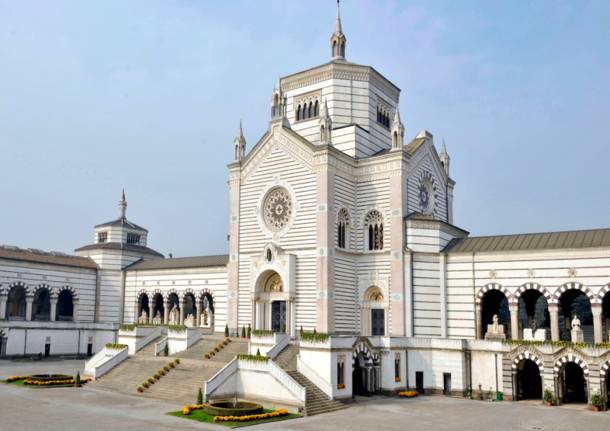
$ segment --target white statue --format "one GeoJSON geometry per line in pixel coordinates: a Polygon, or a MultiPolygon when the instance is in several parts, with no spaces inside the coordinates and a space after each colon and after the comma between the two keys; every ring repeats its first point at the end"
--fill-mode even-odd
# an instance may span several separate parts
{"type": "Polygon", "coordinates": [[[154,317],[152,322],[154,325],[158,325],[162,324],[162,321],[161,316],[159,311],[157,311],[155,316],[154,317]]]}
{"type": "Polygon", "coordinates": [[[188,327],[194,327],[195,325],[195,320],[193,314],[188,314],[184,321],[184,325],[188,327]]]}
{"type": "Polygon", "coordinates": [[[495,314],[492,319],[492,323],[487,325],[487,331],[485,335],[485,339],[500,339],[502,340],[506,338],[504,331],[504,325],[499,323],[499,319],[497,314],[495,314]]]}
{"type": "Polygon", "coordinates": [[[572,330],[578,329],[579,331],[581,328],[581,322],[577,316],[575,315],[573,319],[572,318],[571,326],[572,330]]]}
{"type": "Polygon", "coordinates": [[[496,335],[499,331],[499,321],[498,316],[499,315],[495,314],[493,316],[493,333],[496,333],[496,335]]]}
{"type": "Polygon", "coordinates": [[[148,322],[148,312],[147,314],[146,310],[142,310],[142,312],[138,320],[138,323],[141,324],[147,324],[148,322]]]}
{"type": "Polygon", "coordinates": [[[176,305],[174,304],[175,305],[171,308],[169,316],[169,324],[174,325],[178,324],[179,322],[178,309],[176,305]]]}

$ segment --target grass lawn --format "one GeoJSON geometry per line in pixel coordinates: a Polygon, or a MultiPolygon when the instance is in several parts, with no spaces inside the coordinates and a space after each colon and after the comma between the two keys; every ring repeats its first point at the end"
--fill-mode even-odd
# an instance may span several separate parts
{"type": "MultiPolygon", "coordinates": [[[[244,422],[214,422],[213,420],[214,416],[208,414],[200,410],[194,410],[187,416],[183,415],[181,411],[172,412],[166,413],[169,415],[187,419],[216,424],[233,428],[242,427],[272,422],[298,418],[302,416],[301,415],[290,413],[286,415],[276,417],[267,419],[255,420],[244,422]]],[[[264,410],[264,413],[272,412],[274,410],[264,410]]]]}

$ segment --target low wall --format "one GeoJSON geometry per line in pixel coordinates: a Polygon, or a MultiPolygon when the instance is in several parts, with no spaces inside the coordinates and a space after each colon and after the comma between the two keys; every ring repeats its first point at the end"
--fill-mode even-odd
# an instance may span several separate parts
{"type": "Polygon", "coordinates": [[[290,335],[283,333],[274,333],[272,334],[268,334],[257,336],[252,333],[249,343],[249,354],[255,355],[258,351],[263,356],[267,356],[273,359],[287,346],[290,341],[290,335]]]}
{"type": "Polygon", "coordinates": [[[169,353],[170,355],[186,350],[201,338],[201,332],[199,328],[186,328],[182,330],[178,330],[170,328],[168,328],[167,341],[169,353]]]}
{"type": "Polygon", "coordinates": [[[271,360],[265,361],[241,359],[235,358],[214,376],[204,384],[204,389],[206,400],[221,399],[235,397],[257,401],[266,405],[282,406],[295,412],[304,407],[306,400],[306,389],[300,385],[275,363],[271,360]]]}
{"type": "Polygon", "coordinates": [[[10,357],[29,356],[45,354],[45,345],[50,344],[49,356],[66,355],[87,355],[91,343],[91,353],[94,354],[102,349],[105,345],[116,341],[118,325],[113,324],[68,322],[26,321],[18,322],[14,321],[0,321],[0,329],[7,335],[6,356],[10,357]]]}
{"type": "Polygon", "coordinates": [[[127,345],[129,350],[129,355],[133,355],[158,337],[165,331],[165,327],[155,326],[137,326],[132,329],[126,330],[119,329],[118,334],[118,343],[127,345]]]}
{"type": "Polygon", "coordinates": [[[85,363],[85,374],[90,376],[96,379],[102,376],[128,358],[128,346],[121,349],[117,349],[104,347],[102,350],[85,363]]]}

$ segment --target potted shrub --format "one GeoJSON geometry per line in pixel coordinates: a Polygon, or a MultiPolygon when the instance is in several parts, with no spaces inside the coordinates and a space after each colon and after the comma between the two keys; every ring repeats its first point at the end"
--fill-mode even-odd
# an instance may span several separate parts
{"type": "Polygon", "coordinates": [[[228,325],[225,325],[224,335],[225,337],[229,337],[229,330],[228,325]]]}
{"type": "Polygon", "coordinates": [[[555,403],[555,399],[554,395],[549,388],[545,388],[543,396],[543,401],[545,405],[549,406],[553,406],[555,403]]]}
{"type": "Polygon", "coordinates": [[[168,356],[169,354],[169,347],[167,343],[166,343],[163,352],[164,350],[164,356],[168,356]]]}
{"type": "Polygon", "coordinates": [[[590,398],[591,410],[598,412],[603,410],[603,400],[601,395],[599,392],[595,392],[590,398]]]}
{"type": "Polygon", "coordinates": [[[203,397],[201,388],[198,389],[197,400],[197,405],[202,405],[203,403],[203,397]]]}
{"type": "Polygon", "coordinates": [[[75,381],[75,385],[76,387],[80,387],[82,386],[81,381],[80,374],[78,370],[77,372],[74,381],[75,381]]]}

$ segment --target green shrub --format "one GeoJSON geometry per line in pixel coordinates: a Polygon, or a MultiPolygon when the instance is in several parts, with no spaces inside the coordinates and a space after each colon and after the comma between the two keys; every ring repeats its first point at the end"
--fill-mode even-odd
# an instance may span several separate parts
{"type": "Polygon", "coordinates": [[[164,369],[167,373],[168,372],[170,371],[170,367],[167,365],[163,367],[163,371],[164,369]]]}
{"type": "Polygon", "coordinates": [[[205,359],[210,359],[210,355],[211,354],[207,353],[204,355],[205,359]]]}
{"type": "Polygon", "coordinates": [[[238,354],[237,357],[239,360],[254,361],[262,362],[266,362],[270,359],[266,356],[261,356],[259,351],[258,355],[238,354]]]}
{"type": "Polygon", "coordinates": [[[260,350],[261,349],[257,348],[256,356],[261,356],[260,350]]]}
{"type": "Polygon", "coordinates": [[[590,404],[596,407],[602,407],[604,403],[603,399],[600,393],[599,392],[595,392],[590,398],[590,404]]]}
{"type": "Polygon", "coordinates": [[[175,332],[185,332],[187,328],[185,325],[169,325],[167,326],[168,330],[175,332]]]}
{"type": "Polygon", "coordinates": [[[178,358],[177,357],[174,361],[174,362],[176,365],[180,364],[180,359],[178,358]]]}
{"type": "Polygon", "coordinates": [[[203,397],[201,387],[200,389],[199,387],[197,396],[197,400],[196,404],[199,405],[203,404],[203,397]]]}
{"type": "Polygon", "coordinates": [[[121,324],[119,327],[120,330],[123,331],[132,331],[136,328],[136,324],[121,324]]]}
{"type": "Polygon", "coordinates": [[[76,375],[74,381],[75,379],[75,384],[77,387],[81,386],[81,379],[79,371],[77,371],[76,375]]]}
{"type": "Polygon", "coordinates": [[[329,335],[325,333],[317,333],[315,329],[314,328],[313,332],[309,332],[305,331],[301,334],[300,333],[300,338],[302,341],[311,342],[325,342],[329,339],[329,335]]]}
{"type": "Polygon", "coordinates": [[[142,393],[144,390],[145,389],[141,386],[140,385],[137,389],[138,392],[142,393]]]}
{"type": "Polygon", "coordinates": [[[252,330],[251,333],[251,335],[253,335],[257,337],[261,337],[273,335],[274,333],[273,331],[269,330],[252,330]]]}
{"type": "Polygon", "coordinates": [[[224,335],[225,337],[229,337],[229,330],[228,325],[225,325],[224,335]]]}
{"type": "Polygon", "coordinates": [[[168,365],[169,367],[173,369],[175,366],[174,362],[170,362],[168,365]]]}
{"type": "Polygon", "coordinates": [[[118,343],[107,343],[105,346],[106,348],[116,350],[123,350],[123,349],[128,347],[127,345],[118,343]]]}
{"type": "Polygon", "coordinates": [[[155,380],[155,379],[151,377],[152,378],[148,378],[148,380],[147,380],[149,384],[154,384],[155,380]]]}
{"type": "Polygon", "coordinates": [[[169,347],[167,343],[166,343],[164,347],[163,353],[164,351],[164,356],[168,356],[169,354],[169,347]]]}
{"type": "Polygon", "coordinates": [[[149,388],[150,384],[147,382],[143,382],[141,386],[145,388],[149,388]]]}
{"type": "Polygon", "coordinates": [[[553,393],[549,388],[545,388],[543,395],[543,400],[548,403],[552,405],[555,403],[555,398],[553,393]]]}
{"type": "Polygon", "coordinates": [[[247,331],[247,338],[250,339],[251,337],[251,326],[252,325],[248,324],[247,331]]]}
{"type": "Polygon", "coordinates": [[[246,333],[245,326],[242,326],[241,331],[241,338],[246,338],[246,333]]]}

